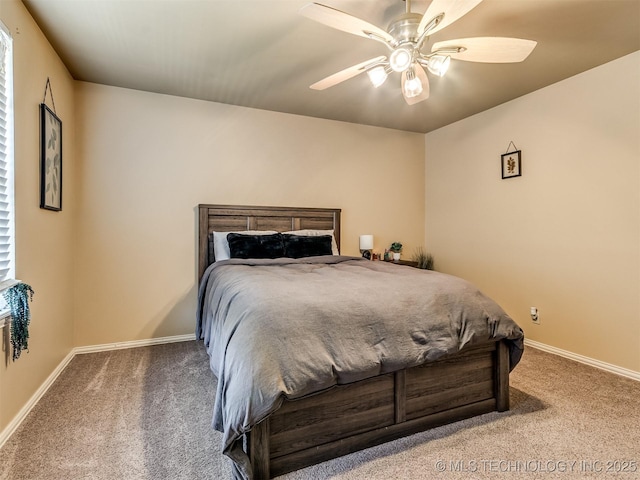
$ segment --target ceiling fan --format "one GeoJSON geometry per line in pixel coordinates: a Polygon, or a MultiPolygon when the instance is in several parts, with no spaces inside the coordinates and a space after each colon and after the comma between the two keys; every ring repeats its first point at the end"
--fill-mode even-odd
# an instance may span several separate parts
{"type": "Polygon", "coordinates": [[[342,31],[374,40],[384,44],[390,52],[388,56],[378,56],[333,74],[311,85],[312,90],[325,90],[366,71],[374,87],[381,86],[392,72],[401,73],[401,89],[406,102],[411,106],[429,98],[429,82],[425,69],[436,76],[442,76],[446,73],[451,59],[490,63],[503,63],[522,62],[533,50],[538,42],[523,39],[499,37],[478,37],[442,41],[433,44],[430,53],[423,53],[422,49],[429,37],[457,20],[479,4],[483,0],[433,0],[423,15],[411,12],[411,0],[406,0],[406,12],[391,22],[386,31],[363,20],[331,7],[317,3],[310,3],[301,8],[299,13],[311,19],[342,31]]]}

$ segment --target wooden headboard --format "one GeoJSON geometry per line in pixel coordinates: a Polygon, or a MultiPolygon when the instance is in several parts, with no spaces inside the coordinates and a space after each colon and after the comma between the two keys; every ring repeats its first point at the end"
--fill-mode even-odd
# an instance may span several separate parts
{"type": "Polygon", "coordinates": [[[199,213],[198,273],[199,280],[206,269],[214,260],[214,256],[212,246],[209,240],[211,232],[220,231],[272,230],[281,232],[285,231],[307,229],[334,230],[334,235],[339,249],[340,247],[340,223],[341,209],[307,208],[275,207],[263,206],[240,206],[199,204],[199,213]]]}

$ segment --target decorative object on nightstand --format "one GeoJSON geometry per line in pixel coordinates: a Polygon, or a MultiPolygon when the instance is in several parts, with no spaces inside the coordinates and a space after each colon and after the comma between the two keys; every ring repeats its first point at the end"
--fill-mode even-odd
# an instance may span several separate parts
{"type": "Polygon", "coordinates": [[[418,247],[413,255],[412,261],[416,263],[418,268],[430,270],[434,270],[434,259],[433,255],[425,251],[423,247],[418,247]]]}
{"type": "Polygon", "coordinates": [[[393,260],[396,261],[400,260],[400,254],[402,250],[403,245],[399,242],[393,242],[390,247],[390,251],[393,252],[393,260]]]}
{"type": "Polygon", "coordinates": [[[371,259],[371,252],[373,249],[373,235],[360,235],[359,240],[359,247],[363,258],[371,259]]]}

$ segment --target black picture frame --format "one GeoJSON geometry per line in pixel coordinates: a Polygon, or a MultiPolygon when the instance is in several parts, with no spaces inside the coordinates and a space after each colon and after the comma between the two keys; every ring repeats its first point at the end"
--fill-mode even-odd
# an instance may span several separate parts
{"type": "Polygon", "coordinates": [[[42,103],[40,106],[40,124],[41,170],[40,174],[41,180],[41,199],[40,208],[56,211],[62,211],[62,122],[53,111],[50,110],[46,104],[42,103]]]}
{"type": "Polygon", "coordinates": [[[518,151],[509,152],[501,155],[501,163],[502,179],[513,178],[518,177],[522,175],[521,156],[521,150],[516,150],[518,151]]]}

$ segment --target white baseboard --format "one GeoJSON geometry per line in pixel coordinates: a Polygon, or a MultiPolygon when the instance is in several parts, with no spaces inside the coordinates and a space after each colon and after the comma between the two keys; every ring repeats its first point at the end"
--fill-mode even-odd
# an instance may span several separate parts
{"type": "Polygon", "coordinates": [[[73,348],[54,370],[7,426],[0,433],[0,449],[5,443],[20,425],[65,368],[77,354],[82,354],[138,347],[195,340],[195,334],[183,335],[115,343],[73,348]]]}
{"type": "Polygon", "coordinates": [[[121,342],[80,347],[77,347],[73,349],[74,354],[82,354],[123,349],[171,343],[195,340],[195,334],[184,335],[156,338],[141,340],[121,342]]]}
{"type": "Polygon", "coordinates": [[[525,346],[529,346],[540,350],[560,356],[612,373],[629,378],[633,380],[640,381],[640,372],[638,372],[611,364],[594,359],[555,347],[544,344],[533,340],[525,339],[525,346]]]}

